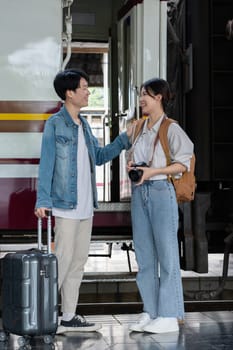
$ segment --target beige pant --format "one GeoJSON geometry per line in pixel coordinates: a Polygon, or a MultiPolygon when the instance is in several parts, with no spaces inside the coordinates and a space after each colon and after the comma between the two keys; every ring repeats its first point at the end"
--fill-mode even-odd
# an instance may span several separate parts
{"type": "Polygon", "coordinates": [[[59,289],[61,293],[62,304],[61,311],[68,313],[75,313],[79,296],[79,290],[84,271],[84,266],[87,260],[89,251],[92,228],[92,218],[84,220],[70,219],[55,217],[55,251],[58,261],[58,279],[59,289]]]}

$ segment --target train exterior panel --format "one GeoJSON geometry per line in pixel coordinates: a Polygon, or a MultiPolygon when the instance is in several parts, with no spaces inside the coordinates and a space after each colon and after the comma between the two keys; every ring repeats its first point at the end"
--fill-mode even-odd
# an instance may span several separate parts
{"type": "Polygon", "coordinates": [[[45,120],[58,108],[59,103],[53,89],[53,78],[61,66],[62,58],[62,2],[57,0],[26,1],[12,0],[4,3],[1,10],[0,33],[1,40],[0,59],[0,183],[1,198],[0,203],[0,230],[24,230],[35,228],[36,224],[33,212],[35,201],[35,195],[42,134],[45,120]]]}

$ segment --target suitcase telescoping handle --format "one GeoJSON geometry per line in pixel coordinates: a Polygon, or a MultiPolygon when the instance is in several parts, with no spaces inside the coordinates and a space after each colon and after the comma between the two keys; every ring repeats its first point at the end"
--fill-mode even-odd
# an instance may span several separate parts
{"type": "MultiPolygon", "coordinates": [[[[51,228],[52,224],[51,223],[52,211],[50,210],[48,211],[46,211],[47,219],[47,253],[50,254],[51,252],[51,228]]],[[[41,250],[42,248],[42,219],[40,218],[38,218],[38,249],[41,250]]]]}

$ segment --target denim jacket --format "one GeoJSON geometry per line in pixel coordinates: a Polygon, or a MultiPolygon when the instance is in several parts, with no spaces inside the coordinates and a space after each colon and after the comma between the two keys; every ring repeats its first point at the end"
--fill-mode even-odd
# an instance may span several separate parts
{"type": "MultiPolygon", "coordinates": [[[[54,207],[66,209],[72,209],[76,207],[78,202],[77,193],[77,156],[78,134],[78,125],[76,125],[64,105],[60,111],[50,117],[46,122],[42,139],[41,156],[39,169],[36,208],[45,207],[50,208],[54,207]]],[[[109,161],[118,156],[123,149],[129,149],[131,145],[128,137],[126,133],[122,133],[111,143],[104,147],[100,147],[97,140],[93,135],[90,127],[86,119],[81,116],[79,116],[82,123],[85,140],[88,151],[90,163],[92,188],[93,194],[93,207],[98,208],[97,198],[96,179],[96,172],[95,165],[100,165],[109,161]]]]}

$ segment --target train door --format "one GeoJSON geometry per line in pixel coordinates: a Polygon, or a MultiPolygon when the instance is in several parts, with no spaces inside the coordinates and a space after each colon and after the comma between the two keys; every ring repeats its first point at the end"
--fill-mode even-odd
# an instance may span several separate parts
{"type": "MultiPolygon", "coordinates": [[[[139,97],[140,86],[142,82],[153,77],[157,77],[166,78],[167,56],[167,2],[158,0],[149,0],[145,1],[140,0],[128,2],[119,12],[118,17],[118,61],[119,83],[118,103],[119,107],[119,131],[125,130],[127,122],[133,118],[140,118],[139,97]]],[[[120,199],[124,200],[130,197],[130,185],[126,171],[126,166],[125,151],[120,154],[120,199]]]]}

